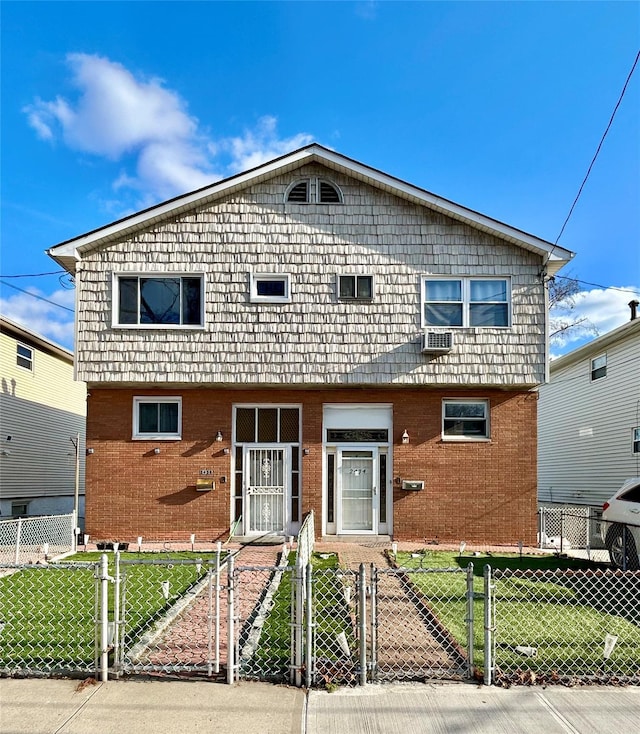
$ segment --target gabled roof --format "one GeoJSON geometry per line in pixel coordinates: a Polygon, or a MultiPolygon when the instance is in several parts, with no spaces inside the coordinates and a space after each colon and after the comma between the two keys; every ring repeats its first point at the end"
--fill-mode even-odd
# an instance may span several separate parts
{"type": "Polygon", "coordinates": [[[38,348],[42,351],[55,355],[68,362],[73,364],[74,358],[73,352],[41,335],[11,320],[4,315],[0,315],[0,330],[16,339],[18,341],[23,341],[28,344],[38,348]]]}
{"type": "Polygon", "coordinates": [[[584,345],[550,362],[550,372],[551,374],[574,363],[584,359],[590,358],[604,351],[612,345],[620,342],[637,334],[640,338],[640,318],[636,318],[596,338],[584,345]]]}
{"type": "Polygon", "coordinates": [[[540,255],[547,266],[549,274],[555,273],[573,257],[574,253],[570,251],[448,200],[314,143],[256,167],[197,190],[177,197],[50,248],[47,252],[54,260],[71,273],[75,273],[75,263],[82,259],[83,253],[126,237],[202,206],[207,205],[256,183],[298,168],[309,163],[318,163],[399,197],[423,206],[540,255]]]}

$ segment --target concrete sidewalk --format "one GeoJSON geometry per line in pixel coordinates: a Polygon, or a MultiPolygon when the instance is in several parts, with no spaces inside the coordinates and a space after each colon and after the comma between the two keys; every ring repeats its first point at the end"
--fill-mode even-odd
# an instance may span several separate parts
{"type": "Polygon", "coordinates": [[[570,689],[557,687],[488,688],[467,683],[390,684],[338,690],[334,692],[311,691],[306,699],[304,690],[262,683],[242,683],[236,686],[192,681],[113,681],[83,686],[72,680],[0,679],[0,734],[216,734],[221,731],[238,731],[247,734],[482,734],[597,734],[608,731],[632,732],[638,730],[640,719],[640,688],[587,687],[570,689]]]}

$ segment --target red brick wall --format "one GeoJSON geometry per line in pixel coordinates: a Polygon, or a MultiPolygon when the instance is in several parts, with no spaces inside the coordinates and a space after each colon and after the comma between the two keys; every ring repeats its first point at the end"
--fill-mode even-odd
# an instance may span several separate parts
{"type": "Polygon", "coordinates": [[[499,543],[536,542],[536,393],[495,390],[474,391],[418,389],[281,390],[277,389],[248,390],[214,389],[165,390],[166,394],[182,396],[182,441],[131,441],[133,395],[161,395],[157,390],[91,388],[88,401],[87,446],[95,450],[86,462],[86,530],[94,539],[187,538],[193,531],[199,540],[227,537],[230,523],[231,459],[223,450],[231,447],[232,403],[302,404],[302,445],[310,454],[302,458],[302,512],[315,509],[317,529],[321,529],[322,447],[322,407],[325,402],[390,403],[394,405],[393,478],[423,480],[426,489],[416,492],[404,491],[394,482],[394,538],[405,539],[499,543]],[[455,443],[441,441],[441,402],[444,397],[482,397],[491,400],[491,442],[455,443]],[[201,469],[210,469],[217,488],[211,492],[196,492],[195,485],[201,469]],[[401,434],[407,428],[411,444],[401,445],[401,434]],[[217,431],[223,432],[223,443],[213,440],[217,431]]]}

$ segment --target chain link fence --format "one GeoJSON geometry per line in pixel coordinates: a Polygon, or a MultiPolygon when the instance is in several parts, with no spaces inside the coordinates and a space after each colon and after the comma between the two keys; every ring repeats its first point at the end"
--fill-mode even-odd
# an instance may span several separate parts
{"type": "Polygon", "coordinates": [[[408,570],[400,568],[374,570],[374,624],[375,638],[373,648],[374,680],[395,680],[458,679],[471,677],[473,665],[474,594],[473,587],[473,566],[466,568],[431,569],[423,568],[408,570]]]}
{"type": "Polygon", "coordinates": [[[222,644],[226,655],[226,640],[221,639],[221,625],[226,609],[221,602],[221,568],[219,555],[215,560],[189,559],[135,559],[119,561],[116,553],[112,619],[109,644],[113,646],[113,669],[119,673],[202,673],[209,676],[220,673],[222,644]]]}
{"type": "Polygon", "coordinates": [[[601,510],[586,506],[565,506],[559,507],[541,506],[538,512],[539,525],[538,542],[540,549],[554,550],[562,554],[566,554],[604,562],[608,562],[608,554],[602,539],[600,530],[601,510]]]}
{"type": "Polygon", "coordinates": [[[488,630],[493,634],[484,654],[489,656],[486,662],[485,681],[503,685],[541,683],[569,683],[578,679],[606,683],[627,683],[640,684],[640,573],[588,570],[552,571],[491,570],[488,566],[485,570],[486,585],[488,630]]]}
{"type": "Polygon", "coordinates": [[[46,560],[75,550],[75,517],[73,513],[66,515],[41,516],[0,521],[0,563],[18,564],[23,563],[33,563],[46,560]]]}
{"type": "Polygon", "coordinates": [[[0,675],[12,675],[97,674],[98,665],[98,564],[85,563],[45,565],[0,565],[0,675]]]}

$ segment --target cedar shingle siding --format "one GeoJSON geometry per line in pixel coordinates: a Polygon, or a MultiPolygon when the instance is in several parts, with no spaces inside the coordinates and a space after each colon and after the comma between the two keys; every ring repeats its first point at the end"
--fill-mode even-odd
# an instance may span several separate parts
{"type": "Polygon", "coordinates": [[[262,384],[467,385],[532,386],[544,380],[545,293],[539,277],[540,257],[454,220],[313,164],[295,175],[331,177],[344,193],[345,204],[319,205],[284,204],[284,193],[293,176],[282,175],[190,215],[86,255],[79,281],[79,378],[89,382],[229,383],[262,384]],[[421,353],[420,276],[430,274],[511,276],[512,328],[455,329],[455,349],[435,359],[421,353]],[[165,272],[205,273],[205,326],[202,331],[111,329],[112,273],[165,272]],[[288,304],[255,304],[249,302],[249,271],[290,273],[292,297],[288,304]],[[374,274],[377,293],[372,303],[347,303],[336,300],[337,275],[344,271],[374,274]]]}

